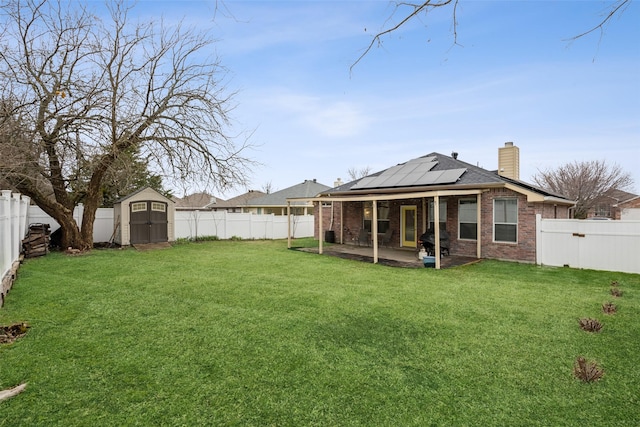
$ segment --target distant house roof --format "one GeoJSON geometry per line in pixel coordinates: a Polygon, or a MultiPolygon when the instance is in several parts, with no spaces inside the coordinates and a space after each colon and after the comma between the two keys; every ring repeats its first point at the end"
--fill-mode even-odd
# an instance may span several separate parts
{"type": "Polygon", "coordinates": [[[232,198],[225,201],[219,200],[215,207],[218,208],[231,208],[247,206],[251,200],[266,195],[264,192],[256,190],[250,190],[245,193],[232,198]]]}
{"type": "Polygon", "coordinates": [[[604,197],[607,197],[613,200],[613,204],[616,205],[623,204],[630,201],[634,200],[639,197],[638,195],[628,192],[621,190],[614,189],[604,194],[604,197]]]}
{"type": "Polygon", "coordinates": [[[499,175],[496,171],[490,171],[446,155],[435,152],[389,168],[360,179],[346,183],[323,192],[320,196],[349,196],[357,194],[379,194],[405,192],[416,192],[438,190],[491,188],[504,186],[532,194],[538,195],[542,198],[569,205],[575,203],[560,195],[552,193],[528,183],[499,175]]]}
{"type": "Polygon", "coordinates": [[[208,209],[220,202],[221,200],[212,195],[205,192],[201,192],[199,193],[195,193],[175,200],[177,209],[208,209]]]}
{"type": "MultiPolygon", "coordinates": [[[[288,198],[309,198],[314,197],[324,191],[328,190],[331,187],[319,183],[314,179],[312,180],[306,180],[299,184],[250,200],[246,205],[255,207],[264,206],[286,206],[288,198]]],[[[294,202],[291,204],[305,204],[305,202],[300,201],[298,202],[294,202]]]]}

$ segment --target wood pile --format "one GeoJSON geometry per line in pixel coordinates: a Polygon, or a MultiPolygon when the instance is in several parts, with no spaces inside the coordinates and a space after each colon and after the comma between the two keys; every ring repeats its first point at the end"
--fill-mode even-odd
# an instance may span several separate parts
{"type": "Polygon", "coordinates": [[[50,234],[49,224],[30,224],[27,236],[23,239],[22,244],[25,258],[31,258],[45,255],[49,252],[50,234]]]}

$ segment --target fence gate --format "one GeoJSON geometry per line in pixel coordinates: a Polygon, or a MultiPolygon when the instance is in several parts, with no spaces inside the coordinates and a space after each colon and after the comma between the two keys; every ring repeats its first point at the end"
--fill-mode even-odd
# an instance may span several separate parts
{"type": "Polygon", "coordinates": [[[536,256],[538,264],[554,266],[566,266],[578,268],[636,273],[640,273],[640,221],[600,221],[565,219],[542,219],[537,215],[537,229],[536,256]]]}
{"type": "Polygon", "coordinates": [[[155,243],[168,241],[168,232],[167,203],[154,201],[138,201],[130,204],[130,240],[131,244],[155,243]]]}

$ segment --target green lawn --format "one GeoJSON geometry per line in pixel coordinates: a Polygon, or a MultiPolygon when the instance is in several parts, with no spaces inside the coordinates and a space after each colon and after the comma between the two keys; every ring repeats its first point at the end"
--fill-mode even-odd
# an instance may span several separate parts
{"type": "Polygon", "coordinates": [[[0,390],[27,382],[26,392],[0,403],[0,426],[312,426],[570,426],[640,426],[640,275],[542,267],[490,261],[448,270],[394,268],[290,250],[283,241],[214,241],[178,245],[170,249],[145,252],[130,250],[98,250],[78,257],[58,253],[26,261],[0,315],[0,325],[26,321],[32,326],[26,336],[12,344],[0,345],[0,390]],[[584,383],[573,377],[573,363],[579,355],[598,362],[606,374],[600,382],[584,383]],[[605,325],[599,334],[580,330],[578,319],[593,316],[605,325]],[[600,306],[610,300],[619,308],[614,315],[604,315],[600,306]],[[617,280],[624,295],[616,299],[610,296],[611,281],[617,280]]]}

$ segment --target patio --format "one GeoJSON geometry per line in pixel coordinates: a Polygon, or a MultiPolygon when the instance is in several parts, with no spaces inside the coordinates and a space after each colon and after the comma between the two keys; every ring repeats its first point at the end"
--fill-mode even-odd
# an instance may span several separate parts
{"type": "MultiPolygon", "coordinates": [[[[411,268],[424,268],[423,262],[417,258],[415,249],[406,249],[378,247],[378,263],[384,265],[396,267],[411,268]]],[[[348,259],[359,260],[365,262],[373,263],[373,248],[370,246],[361,246],[349,244],[331,244],[325,243],[323,247],[323,255],[333,256],[348,259]]],[[[450,268],[473,263],[479,261],[477,258],[452,254],[453,255],[441,257],[441,268],[450,268]]],[[[318,248],[291,248],[298,250],[318,254],[318,248]]]]}

